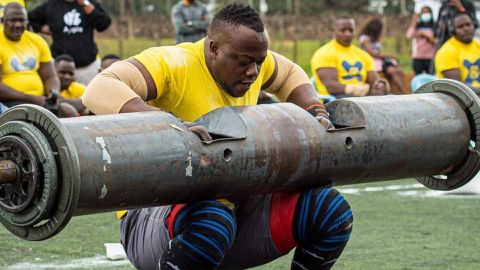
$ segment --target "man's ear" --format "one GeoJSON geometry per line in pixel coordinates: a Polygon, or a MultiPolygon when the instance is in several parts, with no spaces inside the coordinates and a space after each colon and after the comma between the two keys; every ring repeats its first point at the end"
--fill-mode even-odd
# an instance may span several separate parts
{"type": "Polygon", "coordinates": [[[216,59],[219,53],[219,50],[218,43],[212,39],[211,38],[208,45],[209,47],[209,53],[212,59],[216,59]]]}

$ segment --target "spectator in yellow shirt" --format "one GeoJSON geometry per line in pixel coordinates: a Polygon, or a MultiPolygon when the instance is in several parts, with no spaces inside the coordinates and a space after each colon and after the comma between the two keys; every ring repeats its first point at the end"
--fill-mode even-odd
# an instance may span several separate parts
{"type": "Polygon", "coordinates": [[[335,19],[333,25],[333,34],[334,38],[315,52],[311,60],[311,66],[315,84],[317,91],[322,95],[326,95],[330,94],[338,97],[376,95],[382,95],[387,93],[388,83],[384,80],[380,79],[375,69],[373,58],[366,52],[352,44],[356,29],[355,22],[351,17],[343,16],[335,19]]]}
{"type": "Polygon", "coordinates": [[[85,90],[86,86],[82,84],[75,81],[75,64],[74,60],[71,56],[67,55],[60,55],[55,58],[55,68],[59,78],[60,82],[60,102],[66,102],[74,107],[80,113],[85,114],[85,108],[82,103],[80,98],[81,98],[85,90]]]}
{"type": "Polygon", "coordinates": [[[478,95],[480,88],[480,41],[474,38],[475,33],[475,29],[473,21],[469,15],[465,13],[456,14],[451,21],[453,32],[453,36],[446,41],[438,51],[435,57],[435,69],[439,78],[450,78],[464,83],[476,91],[478,95]]]}
{"type": "Polygon", "coordinates": [[[76,99],[80,98],[85,90],[86,86],[82,84],[75,81],[75,64],[73,58],[68,55],[61,55],[55,58],[55,66],[60,82],[60,96],[66,98],[76,98],[76,99]]]}
{"type": "Polygon", "coordinates": [[[4,25],[2,34],[0,34],[0,100],[8,106],[24,103],[30,103],[44,106],[48,95],[59,89],[59,82],[54,69],[48,44],[38,35],[25,30],[28,24],[26,9],[17,3],[8,3],[5,8],[2,20],[4,25]]]}

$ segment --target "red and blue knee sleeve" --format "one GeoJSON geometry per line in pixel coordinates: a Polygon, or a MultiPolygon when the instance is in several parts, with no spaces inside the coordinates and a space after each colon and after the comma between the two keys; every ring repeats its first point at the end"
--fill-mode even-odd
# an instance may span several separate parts
{"type": "Polygon", "coordinates": [[[217,201],[204,201],[176,208],[181,208],[178,212],[175,207],[172,210],[173,218],[168,218],[168,225],[171,230],[171,241],[167,250],[165,250],[161,260],[161,269],[172,269],[176,267],[180,269],[214,269],[222,262],[225,255],[230,249],[233,243],[236,232],[236,223],[233,212],[230,208],[217,201]]]}

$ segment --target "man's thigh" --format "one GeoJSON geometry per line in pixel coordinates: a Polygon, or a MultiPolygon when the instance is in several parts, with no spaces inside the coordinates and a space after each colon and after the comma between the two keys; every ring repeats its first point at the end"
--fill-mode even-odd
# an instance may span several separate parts
{"type": "Polygon", "coordinates": [[[163,206],[161,207],[145,208],[143,209],[129,210],[126,216],[122,219],[121,226],[121,242],[123,245],[129,259],[137,269],[157,269],[159,260],[168,244],[170,238],[169,237],[168,230],[164,223],[165,218],[170,212],[170,206],[163,206]]]}
{"type": "Polygon", "coordinates": [[[233,245],[230,251],[225,258],[219,269],[245,269],[264,264],[274,260],[282,255],[276,248],[271,236],[270,229],[270,211],[272,194],[264,194],[251,196],[247,199],[241,200],[236,211],[237,227],[237,235],[233,245]]]}

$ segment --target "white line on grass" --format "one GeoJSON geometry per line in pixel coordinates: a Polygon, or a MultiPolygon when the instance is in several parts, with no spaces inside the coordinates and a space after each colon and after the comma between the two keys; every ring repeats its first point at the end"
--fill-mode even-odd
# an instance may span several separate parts
{"type": "Polygon", "coordinates": [[[100,268],[104,267],[105,268],[110,267],[112,268],[120,266],[128,265],[131,263],[127,260],[123,260],[113,261],[109,260],[104,256],[95,256],[97,257],[92,257],[67,261],[61,261],[45,263],[33,263],[29,262],[12,265],[6,268],[8,270],[17,270],[50,269],[72,269],[87,268],[91,267],[100,268]]]}
{"type": "Polygon", "coordinates": [[[416,184],[402,185],[392,185],[380,187],[375,187],[355,188],[348,188],[344,189],[340,188],[338,190],[344,194],[358,194],[364,192],[378,192],[388,190],[408,190],[413,189],[424,188],[425,187],[421,184],[417,183],[416,184]]]}

